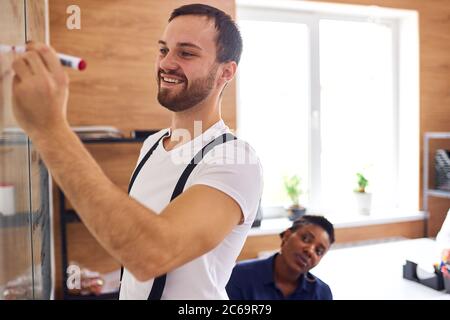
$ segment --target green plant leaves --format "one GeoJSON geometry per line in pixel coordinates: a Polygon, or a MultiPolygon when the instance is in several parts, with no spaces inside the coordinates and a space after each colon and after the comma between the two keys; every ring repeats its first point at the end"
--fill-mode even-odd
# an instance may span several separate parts
{"type": "Polygon", "coordinates": [[[300,186],[301,180],[297,175],[292,176],[284,178],[284,186],[287,193],[289,197],[294,205],[299,205],[299,197],[303,192],[300,186]]]}
{"type": "Polygon", "coordinates": [[[361,193],[365,192],[365,188],[366,188],[369,182],[368,181],[364,176],[362,173],[356,173],[357,177],[357,180],[358,188],[354,190],[357,192],[361,192],[361,193]]]}

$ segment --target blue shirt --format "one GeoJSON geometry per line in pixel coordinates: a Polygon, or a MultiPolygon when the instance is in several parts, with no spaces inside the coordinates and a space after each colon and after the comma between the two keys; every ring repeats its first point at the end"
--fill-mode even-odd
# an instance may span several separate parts
{"type": "Polygon", "coordinates": [[[238,263],[234,268],[231,276],[226,288],[228,295],[231,300],[332,300],[332,294],[328,285],[308,272],[306,279],[304,274],[298,278],[298,285],[294,292],[287,297],[282,294],[281,290],[277,288],[274,279],[274,261],[278,253],[266,259],[261,259],[249,260],[238,263]]]}

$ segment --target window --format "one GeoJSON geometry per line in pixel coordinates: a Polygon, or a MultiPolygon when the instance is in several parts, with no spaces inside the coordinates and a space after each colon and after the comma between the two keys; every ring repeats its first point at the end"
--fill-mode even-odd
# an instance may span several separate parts
{"type": "Polygon", "coordinates": [[[305,151],[308,147],[308,92],[309,76],[307,52],[308,42],[307,27],[303,24],[279,22],[249,21],[242,21],[240,25],[245,47],[245,54],[239,67],[241,71],[240,82],[240,103],[242,107],[239,119],[240,123],[239,134],[252,142],[252,146],[258,151],[258,155],[263,163],[272,163],[277,165],[267,167],[264,174],[265,196],[264,201],[271,203],[284,203],[285,197],[281,178],[291,173],[308,172],[308,155],[305,151]],[[296,148],[292,148],[292,139],[296,140],[296,148]],[[275,62],[267,64],[267,60],[275,62]],[[281,117],[288,114],[290,117],[281,117]]]}
{"type": "Polygon", "coordinates": [[[373,194],[372,211],[385,213],[394,210],[418,210],[419,174],[419,139],[417,17],[415,12],[374,7],[281,1],[238,1],[238,23],[245,43],[238,76],[238,134],[255,148],[263,164],[265,185],[262,202],[263,207],[279,208],[289,206],[289,200],[284,190],[283,177],[297,175],[301,177],[304,194],[300,201],[312,211],[324,214],[346,211],[351,214],[354,207],[353,190],[356,185],[356,172],[363,172],[369,180],[369,191],[373,194]]]}

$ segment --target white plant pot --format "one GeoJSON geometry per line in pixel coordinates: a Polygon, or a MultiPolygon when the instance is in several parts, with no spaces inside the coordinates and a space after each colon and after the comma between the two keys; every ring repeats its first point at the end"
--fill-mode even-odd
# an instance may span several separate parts
{"type": "Polygon", "coordinates": [[[369,215],[371,210],[371,204],[372,196],[370,193],[364,192],[354,192],[355,197],[356,201],[356,209],[359,214],[365,215],[369,215]]]}

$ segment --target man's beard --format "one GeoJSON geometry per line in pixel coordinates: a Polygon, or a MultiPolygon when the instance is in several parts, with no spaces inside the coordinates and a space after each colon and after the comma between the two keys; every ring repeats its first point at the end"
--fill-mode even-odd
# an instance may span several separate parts
{"type": "MultiPolygon", "coordinates": [[[[215,64],[206,77],[199,79],[193,80],[189,88],[186,77],[180,75],[176,75],[184,79],[183,87],[180,92],[174,95],[171,88],[161,88],[160,84],[162,80],[160,75],[162,71],[160,69],[158,76],[158,102],[166,108],[174,112],[180,112],[191,108],[205,100],[214,88],[215,80],[215,75],[219,66],[215,64]]],[[[175,73],[164,72],[167,74],[177,74],[175,73]]]]}

